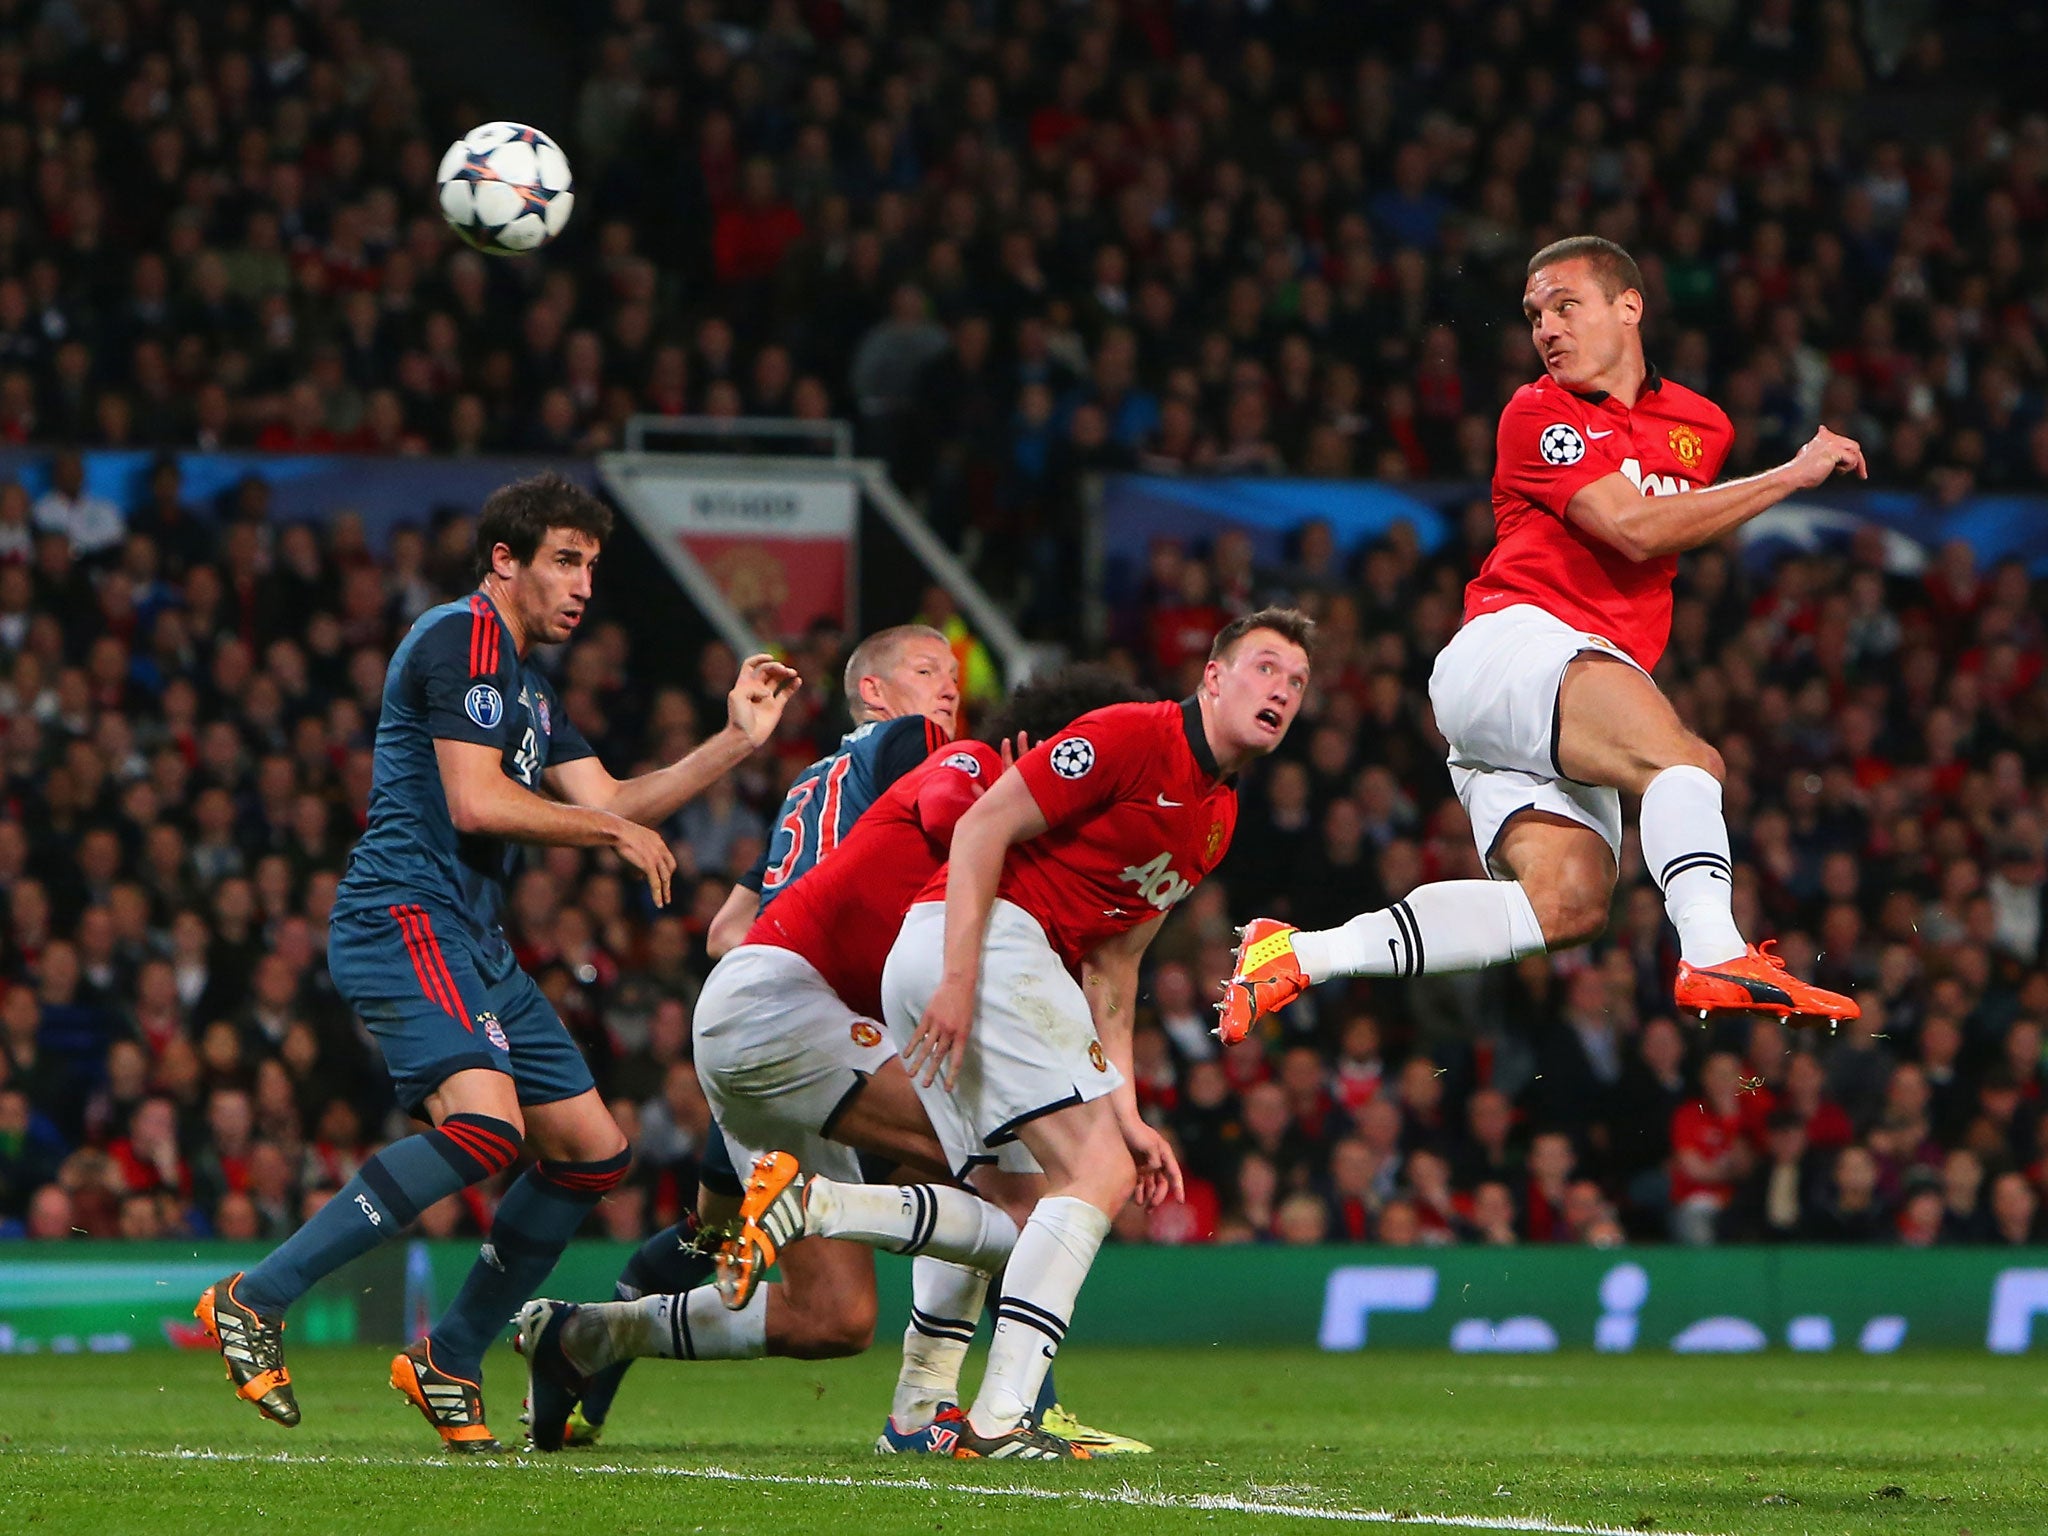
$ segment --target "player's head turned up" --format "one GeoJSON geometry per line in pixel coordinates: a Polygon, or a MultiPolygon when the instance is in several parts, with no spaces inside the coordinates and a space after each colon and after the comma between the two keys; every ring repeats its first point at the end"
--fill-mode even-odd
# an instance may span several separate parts
{"type": "Polygon", "coordinates": [[[922,624],[904,624],[880,630],[860,641],[849,658],[844,673],[845,697],[856,724],[920,714],[941,724],[950,736],[956,731],[959,700],[959,664],[943,633],[922,624]]]}
{"type": "Polygon", "coordinates": [[[1022,733],[1034,744],[1051,738],[1080,716],[1118,703],[1149,702],[1153,695],[1114,669],[1097,663],[1076,663],[1033,676],[1017,688],[988,722],[983,739],[996,744],[1022,733]]]}
{"type": "Polygon", "coordinates": [[[556,473],[546,472],[501,486],[483,504],[476,531],[476,565],[481,586],[511,628],[522,655],[531,645],[562,643],[574,632],[591,597],[593,567],[614,524],[611,510],[592,493],[556,473]]]}
{"type": "Polygon", "coordinates": [[[1309,684],[1315,625],[1299,609],[1271,607],[1247,614],[1226,625],[1215,637],[1198,696],[1210,748],[1224,774],[1236,772],[1253,759],[1271,752],[1280,744],[1298,712],[1309,684]]]}
{"type": "Polygon", "coordinates": [[[1556,241],[1537,252],[1528,265],[1523,308],[1537,352],[1554,383],[1582,394],[1606,390],[1632,401],[1645,375],[1640,329],[1644,311],[1643,278],[1636,262],[1624,248],[1600,236],[1580,235],[1556,241]]]}

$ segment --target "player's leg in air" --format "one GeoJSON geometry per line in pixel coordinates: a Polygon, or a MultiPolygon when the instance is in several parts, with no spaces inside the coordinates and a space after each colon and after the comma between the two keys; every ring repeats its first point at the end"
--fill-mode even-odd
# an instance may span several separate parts
{"type": "Polygon", "coordinates": [[[1439,726],[1450,743],[1452,777],[1493,880],[1436,881],[1336,929],[1309,933],[1261,918],[1244,929],[1235,972],[1226,984],[1219,1032],[1227,1043],[1242,1039],[1256,1018],[1284,1006],[1312,985],[1344,975],[1407,976],[1466,971],[1588,942],[1607,925],[1621,843],[1620,790],[1640,796],[1641,851],[1682,944],[1674,1000],[1685,1011],[1731,1009],[1834,1021],[1859,1015],[1855,1001],[1792,978],[1774,952],[1746,943],[1732,915],[1732,873],[1718,753],[1685,726],[1647,673],[1609,648],[1532,608],[1494,617],[1519,620],[1516,631],[1483,619],[1461,630],[1439,658],[1430,686],[1439,726]]]}
{"type": "MultiPolygon", "coordinates": [[[[733,1168],[726,1142],[713,1122],[700,1164],[697,1205],[690,1214],[647,1239],[626,1262],[614,1286],[614,1301],[637,1301],[643,1297],[686,1292],[714,1280],[716,1244],[706,1236],[736,1227],[744,1185],[733,1168]]],[[[562,1444],[571,1447],[597,1444],[615,1399],[632,1362],[628,1357],[591,1374],[566,1420],[562,1444]]]]}
{"type": "Polygon", "coordinates": [[[931,1256],[979,1273],[973,1310],[942,1315],[976,1317],[987,1273],[1001,1267],[1016,1239],[1016,1226],[1001,1210],[963,1189],[928,1185],[868,1186],[861,1181],[859,1151],[942,1174],[945,1164],[915,1096],[880,1028],[846,1007],[801,956],[767,946],[746,946],[722,959],[700,995],[695,1015],[696,1059],[714,1110],[734,1153],[749,1161],[778,1144],[795,1148],[777,1187],[799,1191],[794,1218],[744,1256],[722,1285],[583,1307],[537,1302],[521,1315],[522,1348],[528,1356],[532,1438],[537,1449],[561,1446],[569,1413],[594,1374],[629,1358],[744,1359],[769,1354],[816,1358],[858,1353],[870,1343],[876,1308],[871,1247],[931,1256]],[[780,1259],[782,1284],[759,1283],[780,1259]],[[852,1239],[844,1243],[798,1241],[806,1237],[852,1239]]]}

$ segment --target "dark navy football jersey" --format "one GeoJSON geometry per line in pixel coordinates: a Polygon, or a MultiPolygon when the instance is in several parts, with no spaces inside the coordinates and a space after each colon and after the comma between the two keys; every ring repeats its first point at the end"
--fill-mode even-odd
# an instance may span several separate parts
{"type": "Polygon", "coordinates": [[[505,776],[538,792],[545,768],[593,755],[591,747],[568,719],[552,686],[538,668],[522,661],[493,603],[480,592],[421,614],[399,645],[389,664],[375,739],[367,828],[354,847],[334,908],[337,913],[386,908],[396,903],[429,903],[444,910],[478,940],[497,931],[514,846],[498,838],[457,833],[448,810],[433,743],[442,738],[496,747],[505,776]]]}
{"type": "Polygon", "coordinates": [[[942,726],[920,714],[866,723],[844,736],[837,750],[807,767],[793,782],[780,809],[773,834],[760,861],[739,883],[758,892],[764,909],[783,890],[832,852],[861,815],[899,778],[951,740],[942,726]]]}

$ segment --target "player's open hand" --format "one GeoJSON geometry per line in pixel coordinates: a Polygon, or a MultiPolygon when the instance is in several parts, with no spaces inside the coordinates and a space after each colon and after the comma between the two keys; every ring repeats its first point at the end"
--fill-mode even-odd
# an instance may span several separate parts
{"type": "Polygon", "coordinates": [[[676,867],[675,857],[665,838],[657,831],[620,817],[614,817],[611,845],[621,858],[646,879],[654,904],[658,908],[668,906],[671,896],[671,886],[676,867]]]}
{"type": "Polygon", "coordinates": [[[921,1084],[929,1085],[943,1072],[943,1086],[950,1092],[955,1085],[972,1020],[974,1001],[973,986],[943,982],[928,1003],[902,1059],[906,1071],[921,1084]]]}
{"type": "Polygon", "coordinates": [[[1007,771],[1014,766],[1016,761],[1030,751],[1032,745],[1026,733],[1020,730],[1015,734],[1014,738],[1004,738],[998,745],[1003,771],[1007,771]]]}
{"type": "Polygon", "coordinates": [[[1170,1142],[1160,1133],[1142,1121],[1126,1121],[1119,1117],[1120,1128],[1138,1170],[1134,1197],[1140,1208],[1151,1209],[1184,1198],[1183,1176],[1170,1142]]]}
{"type": "Polygon", "coordinates": [[[728,696],[729,723],[744,734],[751,745],[757,747],[763,745],[776,729],[788,699],[800,685],[800,676],[795,670],[764,653],[748,657],[741,665],[736,683],[728,696]]]}
{"type": "Polygon", "coordinates": [[[1868,472],[1863,449],[1856,441],[1822,426],[1808,442],[1799,449],[1791,464],[1803,488],[1817,488],[1838,472],[1853,471],[1861,478],[1868,479],[1868,472]]]}

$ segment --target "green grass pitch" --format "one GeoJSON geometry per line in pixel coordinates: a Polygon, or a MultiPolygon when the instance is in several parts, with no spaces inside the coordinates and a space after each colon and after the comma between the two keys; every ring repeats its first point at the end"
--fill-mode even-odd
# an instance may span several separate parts
{"type": "MultiPolygon", "coordinates": [[[[1956,1355],[1695,1357],[1570,1355],[1481,1359],[1393,1353],[1090,1350],[1082,1344],[1061,1359],[1062,1393],[1084,1417],[1154,1440],[1155,1457],[1035,1467],[874,1457],[869,1451],[893,1374],[893,1350],[830,1364],[641,1365],[627,1384],[603,1447],[544,1458],[441,1459],[422,1420],[384,1384],[388,1351],[302,1349],[293,1361],[305,1422],[285,1432],[233,1400],[212,1357],[199,1355],[0,1358],[0,1531],[91,1536],[421,1532],[433,1536],[720,1532],[860,1536],[870,1533],[1291,1533],[1397,1522],[1416,1530],[1643,1531],[1726,1535],[1883,1532],[2034,1536],[2048,1529],[2048,1374],[2038,1360],[1956,1355]]],[[[494,1427],[512,1435],[524,1373],[507,1349],[488,1368],[494,1427]]]]}

